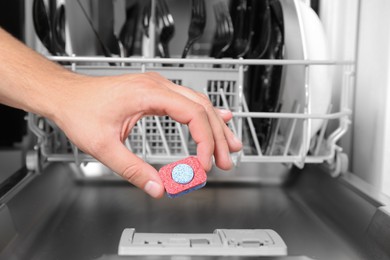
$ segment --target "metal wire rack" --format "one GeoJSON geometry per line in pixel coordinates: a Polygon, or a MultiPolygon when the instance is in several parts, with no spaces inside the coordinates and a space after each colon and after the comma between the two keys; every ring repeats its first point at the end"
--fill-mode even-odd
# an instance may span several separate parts
{"type": "MultiPolygon", "coordinates": [[[[326,163],[333,165],[331,174],[337,176],[347,164],[347,157],[341,153],[342,149],[337,144],[338,140],[347,132],[352,112],[349,107],[351,93],[354,82],[355,61],[325,60],[310,60],[307,55],[307,48],[301,14],[298,7],[298,0],[282,1],[287,8],[286,17],[289,17],[285,30],[292,34],[294,43],[303,48],[301,59],[268,60],[252,59],[217,59],[200,57],[184,59],[173,58],[165,59],[155,57],[155,18],[156,0],[151,0],[151,22],[149,28],[150,39],[148,48],[150,57],[111,58],[97,57],[48,57],[52,60],[72,65],[67,67],[72,71],[93,76],[104,76],[154,71],[176,83],[206,94],[215,107],[233,111],[233,118],[228,124],[237,137],[242,140],[244,146],[243,150],[232,155],[235,164],[248,163],[278,163],[293,164],[301,168],[307,163],[326,163]],[[271,65],[292,68],[293,74],[298,71],[301,78],[297,86],[288,79],[284,80],[283,90],[298,89],[302,95],[283,104],[280,112],[256,112],[250,110],[246,99],[248,95],[247,72],[251,66],[269,66],[271,65]],[[310,81],[317,68],[325,66],[340,69],[342,73],[342,84],[336,87],[340,92],[339,104],[330,104],[319,113],[313,112],[311,105],[319,100],[313,98],[314,89],[310,81]],[[258,137],[261,131],[253,122],[260,119],[268,119],[272,124],[271,136],[266,143],[258,137]],[[313,123],[321,126],[313,132],[313,123]],[[330,120],[335,122],[333,127],[328,127],[330,120]],[[114,63],[118,66],[108,66],[114,63]]],[[[151,164],[165,164],[196,153],[196,147],[187,127],[176,122],[166,116],[144,117],[135,125],[125,143],[128,149],[151,164]]],[[[37,115],[28,114],[28,126],[38,139],[34,152],[27,161],[29,168],[38,170],[47,163],[58,161],[65,162],[75,162],[77,165],[97,161],[74,146],[54,123],[37,115]]]]}
{"type": "MultiPolygon", "coordinates": [[[[232,156],[235,164],[250,162],[292,163],[302,168],[305,163],[319,163],[332,161],[341,150],[336,143],[348,129],[351,111],[348,107],[349,92],[353,82],[353,61],[261,60],[227,59],[173,59],[151,58],[110,58],[88,57],[50,57],[55,61],[65,61],[71,63],[70,69],[76,72],[91,75],[117,75],[127,73],[155,71],[174,82],[204,93],[208,96],[215,107],[229,109],[233,112],[233,118],[228,124],[234,133],[243,141],[244,149],[232,156]],[[307,93],[311,92],[308,75],[311,67],[320,65],[333,66],[341,66],[344,72],[339,111],[331,112],[331,105],[326,113],[320,114],[309,113],[308,105],[311,101],[311,95],[306,95],[303,105],[295,102],[289,113],[270,113],[249,111],[245,96],[245,76],[248,66],[269,64],[286,66],[299,65],[305,67],[305,83],[302,87],[307,93]],[[267,147],[262,147],[252,121],[255,118],[273,118],[275,134],[267,147]],[[308,134],[310,130],[310,124],[311,120],[322,120],[321,129],[312,137],[308,134]],[[327,135],[325,134],[329,120],[338,120],[338,127],[327,135]],[[299,149],[290,149],[295,137],[299,135],[299,149]],[[112,67],[98,64],[107,64],[116,63],[122,66],[112,67]],[[288,127],[282,134],[280,128],[283,123],[288,127]],[[179,69],[178,64],[189,64],[179,69]],[[172,66],[163,66],[163,64],[172,64],[172,66]]],[[[187,127],[176,122],[166,116],[154,116],[141,119],[132,130],[125,143],[128,149],[150,163],[168,163],[196,153],[196,148],[187,127]]],[[[69,141],[57,126],[48,120],[37,115],[29,114],[28,119],[28,126],[38,138],[36,149],[39,154],[37,158],[41,167],[47,162],[61,161],[66,162],[86,163],[96,161],[90,156],[83,153],[69,141]]]]}

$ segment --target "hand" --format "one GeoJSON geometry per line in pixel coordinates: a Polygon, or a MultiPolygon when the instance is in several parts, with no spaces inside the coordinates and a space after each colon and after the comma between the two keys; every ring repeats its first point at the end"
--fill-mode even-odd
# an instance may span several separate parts
{"type": "Polygon", "coordinates": [[[197,144],[197,156],[206,172],[212,168],[212,156],[214,155],[217,166],[228,171],[232,166],[230,152],[239,151],[242,147],[241,142],[237,139],[226,125],[226,122],[232,118],[232,112],[214,109],[206,96],[187,88],[174,84],[156,73],[146,73],[111,77],[90,77],[77,75],[77,79],[66,83],[62,88],[64,92],[56,103],[57,108],[53,114],[53,119],[77,147],[91,155],[138,187],[144,190],[153,197],[158,198],[163,195],[164,189],[155,169],[127,149],[123,143],[138,120],[147,115],[167,115],[176,121],[188,125],[192,137],[197,144]]]}

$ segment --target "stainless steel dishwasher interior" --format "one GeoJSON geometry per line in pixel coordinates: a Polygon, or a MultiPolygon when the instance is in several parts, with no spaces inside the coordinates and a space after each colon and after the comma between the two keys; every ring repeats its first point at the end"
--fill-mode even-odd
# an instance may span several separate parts
{"type": "Polygon", "coordinates": [[[103,181],[81,181],[76,178],[69,164],[53,163],[40,175],[35,177],[19,192],[7,199],[7,209],[12,217],[12,224],[16,231],[7,247],[0,254],[0,259],[124,259],[116,255],[120,235],[124,228],[132,227],[141,232],[183,233],[211,233],[215,228],[250,229],[273,229],[278,232],[287,244],[289,257],[272,259],[306,259],[301,257],[317,259],[372,259],[372,250],[381,250],[380,237],[369,237],[371,223],[375,220],[380,203],[362,191],[364,190],[346,177],[337,179],[332,178],[318,166],[308,166],[303,170],[293,169],[290,173],[290,178],[282,184],[230,183],[209,183],[206,188],[180,198],[156,200],[150,198],[140,190],[121,180],[103,181]]]}
{"type": "MultiPolygon", "coordinates": [[[[93,165],[94,159],[75,148],[53,123],[38,116],[30,114],[28,120],[29,128],[37,137],[36,149],[27,160],[29,169],[21,169],[15,176],[21,180],[16,185],[0,195],[0,259],[22,260],[27,259],[129,259],[117,255],[120,236],[124,228],[135,228],[137,232],[152,233],[210,233],[217,229],[273,229],[283,238],[288,248],[288,256],[274,257],[262,257],[258,259],[390,259],[390,208],[390,201],[353,175],[341,169],[345,163],[336,142],[347,129],[351,112],[348,106],[348,91],[354,80],[354,61],[333,60],[317,61],[291,56],[284,60],[219,59],[215,61],[208,59],[187,60],[131,57],[127,59],[92,57],[49,57],[55,61],[64,61],[72,64],[70,69],[82,73],[94,75],[114,75],[131,72],[157,71],[168,78],[189,86],[193,83],[211,87],[204,91],[224,109],[230,101],[235,117],[233,125],[244,140],[252,135],[255,142],[256,135],[246,129],[244,123],[252,118],[270,117],[300,124],[298,132],[303,135],[296,147],[309,147],[308,122],[313,119],[334,120],[339,122],[340,128],[332,134],[330,139],[319,138],[317,151],[307,154],[303,148],[289,154],[287,144],[282,154],[263,154],[257,147],[255,152],[236,154],[234,159],[239,165],[233,171],[226,173],[214,169],[208,176],[208,184],[202,189],[179,198],[155,200],[123,180],[109,174],[95,179],[85,177],[78,166],[93,165]],[[343,76],[340,107],[337,111],[315,114],[300,112],[294,109],[271,115],[247,110],[242,98],[245,70],[247,66],[267,64],[298,67],[305,77],[299,77],[298,86],[308,86],[308,67],[317,65],[340,66],[343,76]],[[150,64],[169,64],[195,63],[179,72],[174,66],[151,67],[150,64]],[[122,67],[95,66],[106,62],[127,63],[122,67]],[[219,87],[222,80],[228,83],[225,90],[219,87]],[[336,170],[324,168],[330,160],[329,166],[336,166],[336,170]],[[216,69],[213,62],[223,67],[216,69]],[[229,102],[224,101],[229,94],[229,102]],[[195,67],[204,64],[205,68],[195,67]]],[[[162,121],[158,118],[151,118],[140,123],[127,144],[134,152],[153,163],[165,164],[189,155],[193,149],[187,138],[188,133],[179,125],[174,124],[175,133],[172,144],[178,140],[183,141],[177,152],[171,153],[170,141],[160,129],[148,129],[161,133],[157,152],[147,145],[146,126],[171,126],[172,121],[162,121]]],[[[300,40],[301,29],[295,5],[297,1],[283,0],[286,22],[290,41],[300,40]]],[[[166,257],[163,259],[207,259],[203,257],[166,257]]],[[[160,259],[160,257],[138,257],[134,259],[160,259]]],[[[220,256],[224,259],[237,259],[241,257],[220,256]]],[[[310,103],[306,96],[301,108],[310,103]]],[[[287,136],[293,136],[294,131],[292,126],[287,136]]]]}

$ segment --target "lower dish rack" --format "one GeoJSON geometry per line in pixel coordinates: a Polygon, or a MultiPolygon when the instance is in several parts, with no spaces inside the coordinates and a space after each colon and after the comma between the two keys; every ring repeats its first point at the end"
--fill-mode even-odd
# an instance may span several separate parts
{"type": "MultiPolygon", "coordinates": [[[[232,110],[233,118],[228,124],[236,136],[241,139],[244,145],[243,150],[232,155],[235,165],[242,163],[287,163],[302,167],[307,163],[320,163],[327,162],[335,165],[332,175],[339,175],[347,163],[347,159],[336,142],[347,132],[351,111],[348,107],[350,89],[353,83],[353,63],[346,61],[268,60],[220,59],[175,59],[145,58],[118,58],[72,57],[50,57],[55,61],[69,62],[72,71],[93,76],[104,76],[154,71],[176,83],[206,94],[215,107],[232,110]],[[246,81],[246,74],[250,66],[264,66],[266,65],[281,65],[287,72],[289,67],[299,66],[303,68],[304,85],[300,86],[290,86],[288,81],[282,81],[283,89],[292,87],[299,88],[302,92],[303,100],[290,100],[293,107],[283,107],[277,112],[256,112],[249,109],[246,99],[248,85],[246,81]],[[327,110],[322,113],[313,113],[310,108],[313,90],[310,82],[311,69],[317,66],[327,66],[340,67],[343,72],[340,103],[337,111],[332,111],[332,106],[329,102],[327,110]],[[269,119],[272,124],[270,141],[266,144],[259,141],[259,131],[255,126],[253,121],[259,119],[269,119]],[[327,122],[335,120],[337,127],[329,130],[327,122]],[[313,131],[313,124],[316,120],[320,127],[313,131]],[[108,66],[108,63],[116,63],[120,66],[108,66]],[[180,68],[178,64],[186,64],[180,68]]],[[[126,147],[149,163],[155,164],[168,163],[196,153],[196,147],[186,126],[178,123],[166,116],[150,116],[142,119],[135,125],[125,143],[126,147]]],[[[29,113],[28,118],[28,127],[37,137],[36,150],[27,157],[28,169],[40,170],[46,163],[58,161],[67,162],[74,162],[78,165],[96,161],[94,158],[82,152],[70,142],[60,129],[51,121],[38,115],[29,113]]]]}

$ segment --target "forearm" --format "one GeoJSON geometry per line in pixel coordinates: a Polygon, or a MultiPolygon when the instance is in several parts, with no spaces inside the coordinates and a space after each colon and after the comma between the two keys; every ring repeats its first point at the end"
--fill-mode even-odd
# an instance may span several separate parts
{"type": "Polygon", "coordinates": [[[67,95],[59,95],[60,92],[66,93],[66,85],[73,81],[77,80],[79,76],[46,59],[17,40],[0,28],[0,55],[1,59],[0,68],[0,103],[52,118],[56,112],[55,110],[60,108],[58,102],[65,101],[58,98],[65,99],[67,95]]]}

